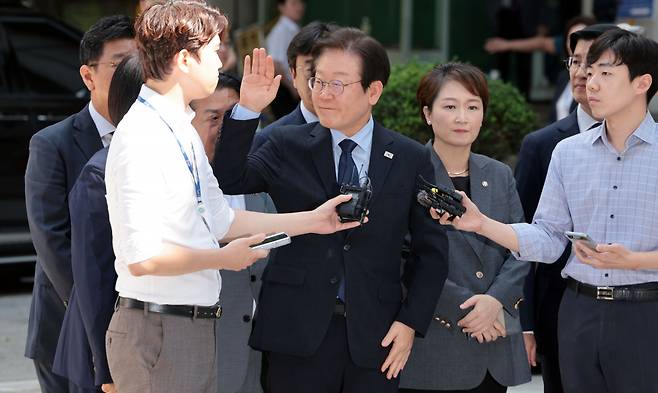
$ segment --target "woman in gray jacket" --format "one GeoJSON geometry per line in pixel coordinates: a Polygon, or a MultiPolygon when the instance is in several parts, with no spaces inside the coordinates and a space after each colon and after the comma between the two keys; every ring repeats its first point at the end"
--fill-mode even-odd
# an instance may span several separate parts
{"type": "MultiPolygon", "coordinates": [[[[457,231],[451,228],[448,233],[450,265],[449,275],[435,310],[434,319],[425,337],[416,339],[408,362],[402,374],[400,392],[505,392],[507,387],[530,381],[530,375],[518,315],[518,306],[521,300],[524,279],[529,269],[529,264],[517,261],[507,250],[476,234],[457,231]]],[[[417,94],[423,120],[433,129],[434,139],[427,144],[435,169],[435,183],[465,192],[489,216],[506,223],[523,222],[523,213],[511,169],[506,165],[488,157],[471,152],[471,146],[478,136],[485,114],[489,96],[486,78],[477,67],[460,63],[447,63],[436,67],[421,79],[417,94]]]]}

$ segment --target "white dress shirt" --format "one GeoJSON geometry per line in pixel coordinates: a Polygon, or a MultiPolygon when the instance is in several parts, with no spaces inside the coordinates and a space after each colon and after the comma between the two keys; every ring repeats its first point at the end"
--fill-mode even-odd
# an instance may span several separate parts
{"type": "Polygon", "coordinates": [[[359,175],[360,184],[362,184],[368,176],[369,163],[371,152],[373,131],[374,127],[374,122],[371,116],[369,120],[356,134],[349,138],[342,132],[334,129],[330,129],[332,140],[332,144],[336,176],[338,177],[338,168],[340,157],[342,153],[342,148],[338,145],[345,139],[350,139],[357,144],[352,153],[352,157],[359,175]]]}
{"type": "Polygon", "coordinates": [[[266,48],[269,55],[271,55],[273,60],[283,65],[285,72],[285,76],[288,80],[292,80],[292,76],[289,69],[288,65],[287,50],[290,43],[296,34],[300,31],[300,27],[291,19],[282,15],[266,37],[266,48]]]}
{"type": "Polygon", "coordinates": [[[90,101],[88,106],[91,117],[99,133],[103,146],[104,147],[108,147],[112,138],[112,134],[115,130],[115,127],[96,110],[92,102],[90,101]]]}
{"type": "Polygon", "coordinates": [[[579,127],[579,131],[582,132],[587,131],[591,129],[593,125],[600,122],[585,112],[580,104],[578,104],[577,109],[577,122],[579,127]]]}
{"type": "Polygon", "coordinates": [[[305,120],[307,124],[315,122],[319,122],[319,119],[316,114],[313,113],[305,107],[305,106],[302,100],[300,103],[300,109],[305,120]]]}
{"type": "Polygon", "coordinates": [[[121,296],[161,304],[182,304],[208,306],[217,303],[221,287],[221,279],[218,270],[204,270],[176,276],[132,276],[127,265],[141,262],[160,254],[171,244],[197,249],[210,249],[219,247],[216,240],[224,237],[234,218],[234,213],[225,200],[205,154],[203,145],[191,122],[195,112],[174,106],[170,101],[144,85],[139,95],[152,105],[154,109],[136,100],[117,128],[108,154],[106,173],[107,200],[116,258],[115,266],[118,276],[116,289],[121,296]],[[197,206],[194,181],[176,139],[177,137],[189,158],[198,169],[202,201],[205,208],[203,216],[197,206]],[[203,222],[204,217],[209,228],[203,222]]]}

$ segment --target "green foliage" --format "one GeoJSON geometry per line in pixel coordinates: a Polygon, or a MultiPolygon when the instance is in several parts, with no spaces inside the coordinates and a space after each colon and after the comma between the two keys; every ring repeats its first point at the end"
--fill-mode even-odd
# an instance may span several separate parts
{"type": "MultiPolygon", "coordinates": [[[[524,136],[536,128],[536,116],[532,109],[515,87],[499,80],[489,80],[490,99],[484,123],[478,138],[474,144],[473,151],[501,160],[517,153],[524,136]]],[[[425,143],[432,138],[432,130],[421,120],[420,111],[416,99],[416,90],[420,79],[435,65],[428,63],[413,61],[406,64],[397,65],[393,67],[389,81],[379,102],[374,109],[374,117],[386,127],[399,132],[420,142],[425,143]]]]}

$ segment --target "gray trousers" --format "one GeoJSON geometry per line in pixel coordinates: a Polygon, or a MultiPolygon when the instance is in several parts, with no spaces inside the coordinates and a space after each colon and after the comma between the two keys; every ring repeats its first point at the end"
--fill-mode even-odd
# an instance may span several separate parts
{"type": "Polygon", "coordinates": [[[215,319],[197,319],[146,312],[141,310],[120,307],[113,314],[106,336],[106,345],[109,368],[117,390],[122,393],[217,393],[217,386],[215,355],[215,319]]]}

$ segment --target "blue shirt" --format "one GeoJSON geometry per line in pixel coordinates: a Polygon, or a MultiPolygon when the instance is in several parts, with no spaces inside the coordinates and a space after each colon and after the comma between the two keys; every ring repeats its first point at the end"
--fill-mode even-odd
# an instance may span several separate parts
{"type": "MultiPolygon", "coordinates": [[[[599,127],[564,140],[557,145],[553,153],[541,197],[532,224],[511,224],[519,240],[519,252],[514,254],[518,259],[551,263],[558,259],[568,242],[564,235],[565,231],[587,232],[596,243],[620,243],[630,250],[646,252],[658,250],[658,126],[648,113],[642,123],[628,138],[623,152],[617,152],[608,139],[605,130],[605,123],[599,127]]],[[[613,286],[649,282],[658,282],[658,270],[644,270],[598,269],[583,263],[572,253],[561,274],[592,285],[613,286]]]]}

